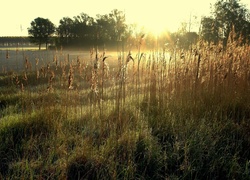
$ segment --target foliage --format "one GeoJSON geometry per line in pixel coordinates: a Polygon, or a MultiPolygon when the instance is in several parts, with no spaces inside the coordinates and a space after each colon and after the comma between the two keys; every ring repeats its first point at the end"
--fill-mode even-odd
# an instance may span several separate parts
{"type": "Polygon", "coordinates": [[[222,34],[224,38],[224,42],[225,44],[229,36],[229,33],[232,31],[233,27],[236,33],[236,37],[234,38],[239,38],[239,36],[243,36],[245,40],[249,40],[250,29],[249,12],[245,7],[241,5],[239,0],[233,0],[227,1],[219,0],[215,3],[214,8],[214,15],[216,20],[217,20],[222,31],[222,34]]]}
{"type": "Polygon", "coordinates": [[[201,34],[204,39],[209,42],[212,42],[217,43],[221,40],[223,40],[224,47],[226,45],[229,38],[229,35],[231,31],[235,31],[235,37],[233,38],[237,39],[241,38],[243,43],[249,42],[250,38],[250,27],[249,10],[245,8],[245,6],[241,4],[239,0],[233,0],[227,1],[221,0],[217,0],[217,1],[214,5],[213,13],[213,17],[204,17],[201,22],[202,29],[201,34]]]}
{"type": "Polygon", "coordinates": [[[82,44],[83,45],[98,45],[111,42],[109,43],[115,44],[119,41],[123,40],[127,38],[127,26],[125,23],[126,19],[125,18],[125,14],[121,11],[114,9],[111,13],[103,15],[97,15],[96,19],[93,18],[84,13],[74,17],[74,19],[64,18],[60,20],[60,24],[57,31],[59,36],[59,44],[66,46],[71,44],[78,45],[82,44]]]}
{"type": "Polygon", "coordinates": [[[59,25],[57,29],[57,32],[59,40],[59,44],[64,45],[68,44],[74,37],[73,28],[74,21],[70,18],[69,17],[65,17],[60,20],[59,25]]]}
{"type": "Polygon", "coordinates": [[[28,32],[30,39],[32,43],[38,44],[40,50],[42,44],[46,43],[46,48],[47,50],[47,46],[50,41],[51,36],[54,34],[55,30],[55,25],[48,19],[46,19],[39,17],[35,19],[31,22],[31,26],[32,27],[28,28],[28,32]]]}
{"type": "Polygon", "coordinates": [[[220,39],[219,28],[217,21],[212,17],[203,17],[201,23],[201,29],[202,27],[201,35],[202,39],[206,40],[209,44],[212,43],[217,44],[220,39]]]}

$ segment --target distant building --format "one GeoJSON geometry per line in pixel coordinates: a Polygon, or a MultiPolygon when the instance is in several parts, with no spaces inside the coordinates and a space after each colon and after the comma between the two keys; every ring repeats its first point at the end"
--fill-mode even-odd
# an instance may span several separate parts
{"type": "Polygon", "coordinates": [[[34,45],[30,43],[29,38],[30,37],[25,36],[27,37],[22,37],[8,36],[4,37],[6,36],[2,37],[0,37],[0,47],[15,47],[26,46],[24,47],[29,46],[34,46],[34,45]]]}

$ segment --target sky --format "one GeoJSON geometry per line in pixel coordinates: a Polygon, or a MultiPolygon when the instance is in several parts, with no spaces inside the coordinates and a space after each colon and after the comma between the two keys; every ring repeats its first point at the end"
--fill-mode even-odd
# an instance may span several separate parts
{"type": "MultiPolygon", "coordinates": [[[[136,23],[148,30],[156,32],[164,30],[175,31],[180,27],[180,22],[189,22],[190,18],[194,24],[200,21],[201,16],[208,16],[210,13],[210,4],[214,4],[217,0],[72,0],[68,1],[56,0],[42,0],[38,1],[30,0],[7,0],[0,3],[1,7],[0,14],[0,36],[27,36],[28,32],[27,28],[29,28],[32,21],[38,17],[47,18],[58,27],[59,21],[64,17],[68,17],[72,18],[82,13],[86,13],[91,17],[96,18],[97,14],[103,15],[108,14],[114,9],[117,9],[125,12],[127,23],[136,23]],[[196,15],[197,19],[194,18],[196,15]]],[[[247,5],[247,8],[250,9],[250,0],[240,0],[243,4],[247,5]]],[[[195,28],[195,24],[191,28],[191,30],[195,28]]]]}

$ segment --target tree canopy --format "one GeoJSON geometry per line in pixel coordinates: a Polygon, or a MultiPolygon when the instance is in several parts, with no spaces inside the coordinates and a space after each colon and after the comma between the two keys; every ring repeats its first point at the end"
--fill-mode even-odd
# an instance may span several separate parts
{"type": "Polygon", "coordinates": [[[58,43],[62,45],[77,44],[89,44],[93,43],[97,44],[107,42],[105,43],[114,42],[112,43],[125,39],[127,32],[127,26],[125,22],[125,14],[121,11],[115,9],[108,14],[102,15],[97,15],[96,19],[93,18],[84,13],[74,17],[73,19],[66,17],[60,20],[59,26],[57,30],[59,41],[58,43]]]}
{"type": "Polygon", "coordinates": [[[29,39],[30,37],[31,42],[37,44],[39,47],[39,51],[40,49],[42,44],[46,44],[46,48],[47,50],[47,46],[50,41],[50,37],[54,34],[55,30],[55,25],[48,19],[46,19],[39,17],[35,19],[31,22],[31,26],[32,27],[28,28],[29,39]]]}
{"type": "Polygon", "coordinates": [[[208,42],[212,42],[216,43],[219,41],[223,41],[224,45],[226,45],[229,38],[230,31],[235,33],[234,38],[237,39],[241,37],[243,43],[249,42],[250,38],[250,15],[249,11],[244,5],[240,3],[240,0],[216,0],[218,1],[214,4],[214,8],[211,16],[209,17],[204,17],[201,22],[202,29],[201,34],[203,39],[207,40],[208,42]]]}

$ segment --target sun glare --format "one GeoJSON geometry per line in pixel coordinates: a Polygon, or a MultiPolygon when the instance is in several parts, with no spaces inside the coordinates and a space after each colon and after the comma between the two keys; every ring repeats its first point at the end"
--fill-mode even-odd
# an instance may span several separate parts
{"type": "Polygon", "coordinates": [[[151,33],[156,36],[157,36],[164,32],[165,31],[169,30],[168,29],[166,25],[155,22],[151,22],[153,23],[150,23],[146,25],[145,26],[146,29],[151,33]]]}
{"type": "Polygon", "coordinates": [[[158,17],[156,16],[150,20],[150,18],[147,18],[147,21],[142,21],[137,24],[139,24],[148,32],[153,34],[154,36],[158,36],[163,33],[167,31],[169,31],[173,32],[177,30],[178,29],[178,25],[174,23],[169,20],[163,19],[161,19],[161,17],[158,17]]]}
{"type": "Polygon", "coordinates": [[[144,27],[145,30],[148,31],[156,36],[162,33],[162,32],[169,31],[173,32],[177,30],[180,23],[182,16],[185,14],[186,10],[181,13],[176,14],[174,8],[170,8],[170,6],[168,3],[164,2],[161,0],[156,0],[157,3],[149,4],[142,9],[141,8],[139,12],[134,9],[127,9],[126,12],[126,16],[128,20],[133,22],[134,21],[140,26],[144,27]],[[159,6],[155,5],[159,4],[159,6]],[[154,5],[152,6],[149,5],[154,5]]]}

